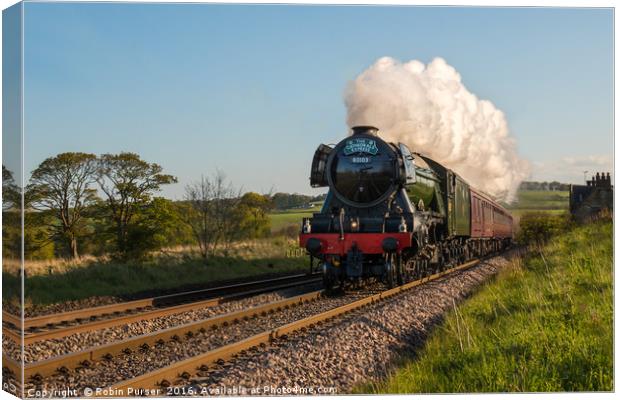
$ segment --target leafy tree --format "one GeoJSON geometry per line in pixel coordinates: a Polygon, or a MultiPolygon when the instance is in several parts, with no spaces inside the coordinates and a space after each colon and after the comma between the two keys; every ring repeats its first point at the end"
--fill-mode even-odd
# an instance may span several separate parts
{"type": "Polygon", "coordinates": [[[20,189],[16,184],[14,179],[13,172],[7,169],[5,165],[2,165],[2,188],[3,206],[3,210],[8,210],[17,206],[21,202],[20,195],[20,189]]]}
{"type": "Polygon", "coordinates": [[[127,236],[128,238],[126,250],[127,255],[137,259],[142,258],[150,252],[160,249],[164,246],[170,244],[170,239],[173,238],[181,221],[180,221],[178,212],[172,201],[160,197],[152,199],[148,204],[141,205],[135,215],[135,223],[131,224],[128,228],[127,236]]]}
{"type": "Polygon", "coordinates": [[[176,183],[177,179],[174,176],[162,173],[163,169],[159,164],[145,162],[135,153],[123,152],[119,154],[104,154],[99,158],[97,174],[97,181],[105,196],[110,217],[114,225],[116,246],[117,251],[122,255],[127,255],[133,245],[130,240],[136,235],[129,235],[130,231],[134,232],[139,229],[136,225],[144,223],[144,219],[137,218],[138,213],[150,204],[152,195],[160,190],[162,185],[176,183]]]}
{"type": "Polygon", "coordinates": [[[556,181],[550,183],[546,182],[526,181],[522,181],[520,185],[519,190],[527,191],[538,190],[566,191],[568,191],[570,185],[565,183],[561,183],[556,181]]]}
{"type": "Polygon", "coordinates": [[[312,196],[295,193],[285,193],[279,192],[271,196],[273,207],[280,210],[295,208],[300,208],[307,207],[313,202],[317,202],[324,201],[326,197],[326,194],[321,194],[316,196],[312,196]]]}
{"type": "Polygon", "coordinates": [[[4,258],[19,258],[21,253],[21,213],[19,207],[21,201],[19,188],[15,183],[13,173],[2,164],[2,185],[3,207],[3,220],[2,233],[4,258]]]}
{"type": "Polygon", "coordinates": [[[94,183],[96,167],[96,156],[91,154],[67,152],[46,159],[33,171],[27,191],[31,200],[31,208],[40,211],[50,211],[55,218],[48,226],[49,232],[48,239],[57,239],[67,244],[70,257],[78,258],[78,238],[82,229],[83,213],[86,207],[96,199],[96,191],[90,187],[94,183]]]}
{"type": "Polygon", "coordinates": [[[274,206],[269,196],[247,191],[241,198],[235,214],[239,217],[238,227],[241,238],[258,238],[267,236],[270,232],[271,225],[268,211],[274,206]]]}

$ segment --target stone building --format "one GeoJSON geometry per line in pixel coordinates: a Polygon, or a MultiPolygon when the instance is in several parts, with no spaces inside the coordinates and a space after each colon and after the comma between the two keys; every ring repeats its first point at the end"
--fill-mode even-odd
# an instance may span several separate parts
{"type": "Polygon", "coordinates": [[[577,220],[582,222],[598,215],[600,211],[605,210],[613,211],[613,187],[609,173],[598,173],[585,183],[587,185],[570,185],[569,192],[569,208],[570,212],[577,220]]]}

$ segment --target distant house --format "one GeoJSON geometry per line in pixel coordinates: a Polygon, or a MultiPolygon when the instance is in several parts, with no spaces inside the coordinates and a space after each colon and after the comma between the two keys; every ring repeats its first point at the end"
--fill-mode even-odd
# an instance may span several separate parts
{"type": "Polygon", "coordinates": [[[605,209],[613,212],[613,187],[609,173],[596,173],[591,180],[587,181],[585,185],[570,185],[569,192],[569,210],[575,219],[582,222],[597,215],[601,211],[605,209]]]}

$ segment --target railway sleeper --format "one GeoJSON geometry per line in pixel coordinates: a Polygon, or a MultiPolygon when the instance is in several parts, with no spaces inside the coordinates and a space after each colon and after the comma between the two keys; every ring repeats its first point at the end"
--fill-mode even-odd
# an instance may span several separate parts
{"type": "Polygon", "coordinates": [[[61,374],[65,375],[69,373],[71,371],[65,366],[59,366],[56,371],[60,373],[61,374]]]}

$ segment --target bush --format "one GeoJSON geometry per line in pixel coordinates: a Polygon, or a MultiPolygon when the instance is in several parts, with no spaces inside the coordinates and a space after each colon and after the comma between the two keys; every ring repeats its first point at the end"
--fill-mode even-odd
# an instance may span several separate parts
{"type": "Polygon", "coordinates": [[[520,223],[520,229],[517,235],[516,240],[520,243],[525,245],[536,244],[540,245],[546,243],[548,239],[556,235],[569,230],[574,226],[569,213],[556,215],[547,213],[527,213],[521,216],[520,223]]]}

